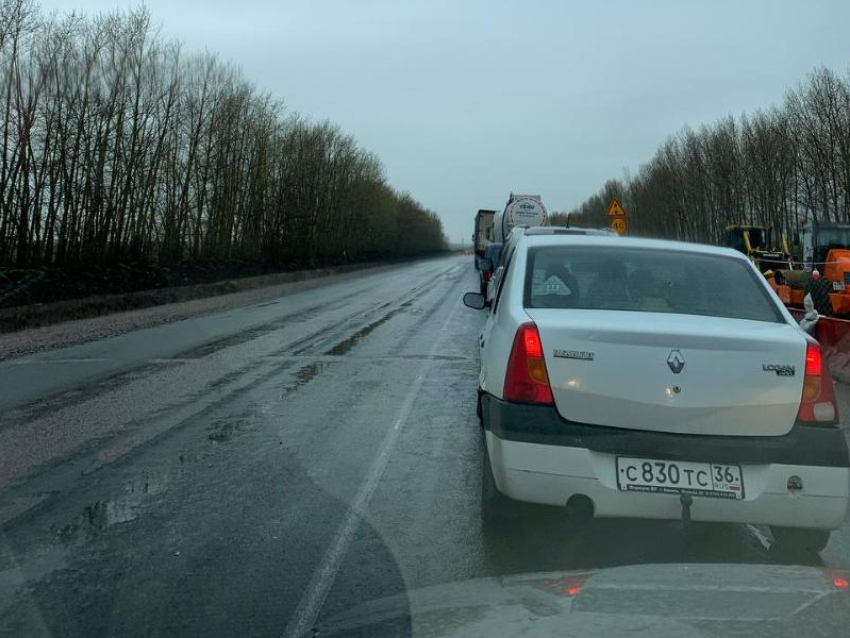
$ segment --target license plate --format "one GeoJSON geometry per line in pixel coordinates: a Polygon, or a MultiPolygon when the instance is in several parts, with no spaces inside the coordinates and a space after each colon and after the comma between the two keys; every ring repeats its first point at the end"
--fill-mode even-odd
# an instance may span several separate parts
{"type": "Polygon", "coordinates": [[[616,457],[616,471],[619,490],[679,494],[685,493],[699,496],[740,500],[744,498],[744,488],[740,466],[722,464],[658,460],[654,459],[623,457],[616,457]]]}

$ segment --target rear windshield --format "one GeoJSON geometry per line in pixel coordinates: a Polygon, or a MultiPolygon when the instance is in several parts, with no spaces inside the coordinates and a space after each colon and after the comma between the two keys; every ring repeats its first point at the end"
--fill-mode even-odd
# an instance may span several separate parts
{"type": "Polygon", "coordinates": [[[770,322],[784,322],[783,317],[752,269],[744,262],[727,257],[677,251],[606,247],[553,246],[530,249],[524,299],[526,308],[593,309],[685,314],[743,319],[770,322]]]}

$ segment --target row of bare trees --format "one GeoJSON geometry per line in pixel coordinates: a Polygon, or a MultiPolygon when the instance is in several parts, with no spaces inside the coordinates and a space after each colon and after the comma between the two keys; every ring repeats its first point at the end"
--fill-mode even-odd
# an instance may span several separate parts
{"type": "Polygon", "coordinates": [[[388,186],[379,160],[330,123],[313,123],[285,112],[281,103],[255,89],[238,71],[209,54],[192,55],[157,34],[145,9],[96,17],[45,15],[29,0],[0,0],[0,266],[94,267],[118,262],[140,260],[166,264],[190,260],[245,260],[292,266],[394,255],[411,255],[444,249],[445,241],[439,216],[388,186]]]}
{"type": "Polygon", "coordinates": [[[737,119],[730,116],[695,131],[687,128],[667,140],[633,178],[611,180],[569,215],[572,224],[604,225],[606,209],[613,196],[621,199],[628,211],[631,233],[643,235],[722,244],[724,226],[735,223],[752,223],[770,226],[794,237],[803,221],[812,220],[850,222],[850,73],[842,76],[828,69],[818,69],[788,94],[781,105],[737,119]]]}

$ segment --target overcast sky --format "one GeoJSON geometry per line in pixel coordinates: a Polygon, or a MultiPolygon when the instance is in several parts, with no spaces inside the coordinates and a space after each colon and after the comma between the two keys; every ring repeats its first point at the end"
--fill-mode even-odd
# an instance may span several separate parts
{"type": "MultiPolygon", "coordinates": [[[[146,4],[166,35],[182,40],[188,50],[208,49],[237,64],[255,85],[283,99],[289,108],[317,120],[331,119],[381,157],[390,183],[440,213],[451,241],[468,240],[477,208],[502,208],[510,191],[541,194],[550,210],[572,209],[609,179],[636,170],[667,136],[686,124],[695,125],[781,102],[785,91],[821,64],[845,73],[850,63],[850,1],[846,0],[581,1],[341,0],[148,0],[146,4]]],[[[97,13],[141,4],[133,0],[40,0],[43,8],[97,13]]]]}

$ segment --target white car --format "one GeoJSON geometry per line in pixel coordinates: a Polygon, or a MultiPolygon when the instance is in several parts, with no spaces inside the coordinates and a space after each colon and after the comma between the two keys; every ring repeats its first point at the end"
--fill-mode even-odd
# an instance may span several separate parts
{"type": "Polygon", "coordinates": [[[529,228],[506,245],[502,272],[492,303],[473,292],[463,298],[469,307],[490,309],[480,340],[479,410],[486,440],[482,498],[484,524],[493,524],[512,509],[512,500],[563,507],[574,515],[769,524],[775,542],[821,550],[846,517],[850,487],[850,454],[841,428],[830,374],[817,343],[803,332],[750,262],[733,250],[693,244],[617,237],[547,233],[529,228]]]}

